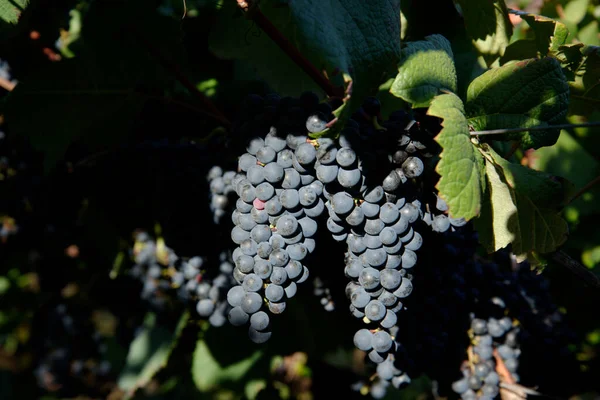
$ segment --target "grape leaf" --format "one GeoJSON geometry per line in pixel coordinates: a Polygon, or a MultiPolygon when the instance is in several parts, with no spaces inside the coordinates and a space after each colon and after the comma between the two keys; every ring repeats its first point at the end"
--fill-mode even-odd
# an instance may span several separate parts
{"type": "Polygon", "coordinates": [[[565,24],[559,21],[543,16],[517,10],[510,10],[510,13],[517,15],[526,21],[532,29],[534,33],[538,51],[543,56],[557,52],[559,47],[565,44],[569,35],[569,32],[565,24]]]}
{"type": "Polygon", "coordinates": [[[192,377],[197,388],[201,391],[208,391],[217,387],[225,382],[239,382],[255,365],[259,361],[263,355],[263,351],[259,349],[246,358],[227,365],[221,365],[211,352],[206,342],[201,338],[197,343],[193,356],[192,367],[192,377]]]}
{"type": "Polygon", "coordinates": [[[596,110],[600,110],[600,47],[594,46],[585,46],[581,48],[581,60],[577,63],[571,69],[574,75],[574,80],[569,82],[570,92],[570,101],[569,114],[582,115],[586,115],[596,110]]]}
{"type": "MultiPolygon", "coordinates": [[[[534,169],[546,172],[566,179],[573,184],[572,191],[574,195],[575,188],[582,188],[594,179],[600,171],[600,163],[593,155],[589,153],[589,149],[582,145],[568,131],[563,130],[555,146],[545,147],[537,150],[528,154],[529,166],[534,169]]],[[[600,188],[594,187],[587,191],[585,196],[581,196],[567,207],[575,207],[578,211],[570,218],[566,218],[571,222],[576,222],[575,216],[579,218],[595,214],[597,211],[598,197],[600,194],[600,188]]],[[[569,217],[568,213],[564,214],[569,217]]]]}
{"type": "MultiPolygon", "coordinates": [[[[212,52],[219,58],[240,60],[242,65],[246,67],[245,73],[263,79],[274,90],[283,96],[296,96],[303,91],[312,91],[323,96],[323,92],[300,67],[293,62],[254,22],[246,18],[235,2],[226,1],[218,12],[217,19],[210,32],[209,39],[209,45],[212,52]]],[[[261,10],[272,23],[276,25],[282,34],[289,38],[293,37],[292,24],[288,24],[289,20],[289,10],[285,8],[272,6],[273,0],[259,3],[261,10]]],[[[304,54],[309,60],[315,62],[315,57],[310,54],[304,54]]]]}
{"type": "Polygon", "coordinates": [[[0,19],[5,22],[9,24],[17,24],[19,20],[21,14],[29,4],[29,0],[0,0],[0,19]]]}
{"type": "Polygon", "coordinates": [[[497,58],[499,58],[504,54],[505,50],[509,43],[513,32],[511,23],[508,16],[508,10],[503,0],[493,0],[493,6],[495,17],[493,23],[494,31],[492,34],[488,34],[485,38],[473,40],[473,44],[479,51],[485,59],[489,67],[497,58]]]}
{"type": "MultiPolygon", "coordinates": [[[[328,76],[340,79],[345,75],[350,76],[352,80],[350,98],[338,118],[342,121],[358,109],[366,96],[376,93],[377,89],[393,72],[400,58],[400,0],[373,0],[368,2],[356,0],[326,2],[318,0],[299,0],[283,3],[279,1],[260,1],[260,9],[284,36],[299,49],[306,58],[320,70],[327,70],[328,76]]],[[[249,61],[251,65],[266,65],[264,70],[258,70],[259,75],[273,85],[278,79],[289,85],[293,95],[298,95],[301,85],[307,89],[315,86],[311,82],[309,86],[305,77],[297,74],[298,66],[290,68],[291,61],[279,56],[283,53],[270,40],[267,35],[250,22],[243,28],[245,22],[241,13],[233,13],[226,5],[221,11],[224,21],[215,25],[215,30],[211,32],[211,47],[217,55],[232,58],[241,58],[249,61]]]]}
{"type": "MultiPolygon", "coordinates": [[[[469,123],[476,131],[493,129],[543,126],[561,123],[568,111],[569,87],[559,63],[556,59],[548,57],[543,59],[531,59],[512,63],[486,71],[469,85],[465,107],[469,123]]],[[[525,132],[493,136],[499,140],[520,140],[523,148],[537,148],[554,144],[560,132],[559,128],[548,130],[525,132]]]]}
{"type": "Polygon", "coordinates": [[[398,73],[389,90],[392,94],[412,104],[413,107],[427,107],[435,96],[441,93],[441,89],[456,92],[457,88],[457,78],[450,41],[438,34],[428,36],[422,41],[409,42],[404,49],[403,47],[401,60],[398,66],[398,73]]]}
{"type": "Polygon", "coordinates": [[[459,5],[463,16],[466,30],[470,37],[474,39],[484,39],[489,35],[495,34],[496,30],[496,16],[494,4],[490,1],[470,0],[456,0],[455,2],[459,5]]]}
{"type": "Polygon", "coordinates": [[[582,21],[586,14],[589,2],[589,0],[571,0],[564,6],[564,19],[576,24],[582,21]]]}
{"type": "Polygon", "coordinates": [[[483,144],[480,149],[485,159],[485,166],[488,183],[487,198],[482,209],[480,217],[475,220],[481,243],[491,253],[512,244],[512,250],[519,262],[529,258],[530,262],[535,262],[534,253],[548,253],[554,251],[567,240],[568,224],[557,211],[565,201],[565,183],[549,174],[530,169],[517,164],[513,164],[500,157],[490,146],[483,144]]]}
{"type": "Polygon", "coordinates": [[[150,313],[146,316],[142,330],[135,338],[130,345],[125,364],[118,379],[118,386],[125,391],[131,396],[139,388],[144,387],[158,371],[165,367],[171,353],[176,344],[183,329],[187,323],[189,318],[189,312],[185,311],[180,318],[178,324],[173,332],[163,327],[156,324],[156,318],[154,314],[150,313]]]}
{"type": "Polygon", "coordinates": [[[462,102],[459,97],[451,93],[440,95],[434,98],[428,111],[429,115],[435,116],[443,119],[442,130],[435,139],[443,148],[436,170],[441,177],[436,187],[448,205],[450,215],[455,218],[471,219],[479,214],[482,194],[485,183],[483,172],[483,160],[481,155],[471,142],[469,129],[462,102]]]}

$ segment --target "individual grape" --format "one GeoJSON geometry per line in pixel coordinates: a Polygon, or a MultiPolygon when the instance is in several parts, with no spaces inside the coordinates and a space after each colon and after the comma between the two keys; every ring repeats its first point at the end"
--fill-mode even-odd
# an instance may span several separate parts
{"type": "Polygon", "coordinates": [[[395,223],[400,218],[400,214],[396,205],[392,203],[387,202],[380,207],[379,217],[385,224],[390,225],[395,223]]]}
{"type": "Polygon", "coordinates": [[[315,147],[310,143],[301,143],[296,149],[294,154],[298,162],[303,166],[310,165],[316,161],[316,157],[317,155],[315,147]]]}
{"type": "Polygon", "coordinates": [[[388,290],[393,291],[399,287],[402,282],[402,277],[399,271],[394,269],[385,269],[380,272],[380,282],[383,287],[388,290]]]}
{"type": "Polygon", "coordinates": [[[336,156],[336,162],[342,167],[346,168],[350,167],[355,164],[357,160],[357,156],[355,152],[350,148],[346,147],[342,147],[337,151],[336,156]]]}
{"type": "Polygon", "coordinates": [[[359,279],[360,284],[367,290],[374,289],[380,284],[380,272],[372,267],[364,268],[360,274],[359,279]]]}
{"type": "Polygon", "coordinates": [[[289,237],[293,235],[297,232],[298,228],[298,222],[296,218],[292,216],[288,215],[283,215],[277,220],[276,227],[278,233],[285,238],[285,237],[289,237]]]}
{"type": "Polygon", "coordinates": [[[284,170],[282,166],[275,162],[271,162],[263,167],[265,180],[272,184],[281,182],[284,177],[284,170]]]}
{"type": "Polygon", "coordinates": [[[200,300],[197,304],[197,309],[196,307],[198,314],[202,317],[206,317],[210,316],[213,312],[215,308],[215,303],[212,301],[208,299],[202,299],[204,300],[200,300]]]}
{"type": "Polygon", "coordinates": [[[263,311],[259,311],[256,313],[251,315],[250,318],[250,327],[257,331],[264,331],[269,325],[270,320],[268,314],[263,311]]]}
{"type": "Polygon", "coordinates": [[[345,215],[349,214],[352,210],[354,206],[354,199],[348,193],[344,192],[339,192],[334,195],[331,203],[334,210],[336,214],[341,215],[345,215]]]}
{"type": "Polygon", "coordinates": [[[249,314],[244,311],[243,310],[241,306],[235,306],[229,311],[228,318],[229,322],[234,326],[240,326],[244,325],[248,322],[249,318],[249,314]]]}
{"type": "Polygon", "coordinates": [[[402,165],[402,169],[407,178],[414,178],[419,176],[423,173],[424,169],[424,164],[419,158],[415,157],[408,157],[402,165]]]}
{"type": "MultiPolygon", "coordinates": [[[[380,353],[384,353],[391,349],[392,345],[392,341],[391,337],[387,331],[381,330],[383,331],[378,331],[373,334],[373,338],[372,343],[373,349],[380,353]]],[[[366,306],[366,311],[370,312],[369,307],[370,306],[366,306]]],[[[367,314],[366,312],[367,318],[371,319],[367,314]]]]}
{"type": "Polygon", "coordinates": [[[254,266],[253,272],[259,277],[264,280],[269,278],[271,275],[273,267],[272,267],[271,263],[265,260],[256,260],[254,266]]]}
{"type": "Polygon", "coordinates": [[[249,327],[249,338],[255,343],[260,344],[264,343],[269,340],[272,334],[272,332],[260,332],[252,327],[249,327]]]}
{"type": "Polygon", "coordinates": [[[309,132],[313,133],[320,132],[326,129],[326,122],[322,117],[317,114],[312,114],[306,121],[306,128],[309,132]]]}
{"type": "Polygon", "coordinates": [[[286,249],[280,248],[273,250],[269,256],[269,260],[274,267],[284,267],[288,262],[290,258],[288,252],[287,247],[286,249]]]}
{"type": "MultiPolygon", "coordinates": [[[[282,285],[286,282],[288,278],[287,273],[285,269],[281,267],[274,267],[270,277],[271,282],[274,284],[278,285],[282,285]]],[[[298,281],[298,283],[302,283],[300,282],[298,281]]]]}
{"type": "Polygon", "coordinates": [[[274,302],[279,302],[284,296],[284,289],[281,285],[273,284],[268,284],[265,290],[265,296],[269,301],[274,302]]]}
{"type": "Polygon", "coordinates": [[[260,163],[265,164],[269,163],[275,160],[276,158],[276,154],[275,150],[270,147],[266,146],[264,146],[258,150],[256,154],[256,158],[260,163]]]}
{"type": "Polygon", "coordinates": [[[358,184],[361,181],[362,175],[361,171],[358,168],[352,169],[339,168],[337,174],[337,180],[342,187],[347,188],[351,188],[358,184]]]}
{"type": "Polygon", "coordinates": [[[289,210],[294,209],[300,205],[300,197],[299,192],[295,189],[286,189],[279,195],[279,199],[283,207],[289,210]]]}
{"type": "Polygon", "coordinates": [[[366,351],[370,351],[373,346],[373,334],[369,330],[365,329],[361,329],[355,333],[354,338],[354,344],[359,350],[366,351]]]}
{"type": "Polygon", "coordinates": [[[257,275],[253,273],[249,273],[244,279],[242,286],[245,291],[250,292],[256,292],[260,290],[262,288],[263,284],[263,280],[257,275]]]}
{"type": "Polygon", "coordinates": [[[380,321],[385,317],[386,313],[386,307],[378,300],[371,300],[365,308],[365,315],[369,320],[374,321],[380,321]]]}
{"type": "Polygon", "coordinates": [[[253,292],[248,292],[243,296],[241,307],[244,312],[248,314],[252,314],[258,311],[262,305],[262,298],[259,293],[253,292]]]}

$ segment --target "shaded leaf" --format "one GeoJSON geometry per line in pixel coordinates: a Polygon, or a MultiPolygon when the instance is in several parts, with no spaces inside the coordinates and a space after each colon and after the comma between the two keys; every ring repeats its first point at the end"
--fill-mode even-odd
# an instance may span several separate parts
{"type": "Polygon", "coordinates": [[[567,65],[568,69],[573,75],[573,79],[569,82],[570,92],[570,99],[569,114],[573,115],[586,115],[596,110],[600,110],[600,47],[594,46],[585,46],[580,49],[581,56],[578,62],[573,62],[567,65]]]}
{"type": "Polygon", "coordinates": [[[511,13],[519,16],[527,22],[534,32],[537,48],[541,55],[544,56],[558,51],[559,47],[565,44],[569,35],[569,32],[565,24],[559,21],[543,16],[517,10],[510,10],[511,13]]]}
{"type": "MultiPolygon", "coordinates": [[[[558,61],[549,57],[542,59],[529,59],[489,70],[477,78],[469,85],[465,107],[468,119],[475,131],[493,129],[543,126],[561,123],[567,114],[569,94],[568,84],[558,61]]],[[[524,148],[537,148],[554,144],[561,130],[555,129],[548,130],[525,132],[493,136],[498,140],[520,140],[524,148]]]]}
{"type": "MultiPolygon", "coordinates": [[[[342,78],[345,74],[352,79],[351,97],[338,118],[343,121],[359,108],[365,97],[374,93],[377,89],[393,72],[400,58],[400,0],[375,0],[367,2],[356,0],[340,2],[326,2],[314,0],[302,0],[284,4],[273,0],[260,2],[260,9],[285,37],[298,48],[307,59],[320,70],[327,70],[330,77],[342,78]]],[[[241,14],[229,11],[226,6],[220,11],[224,18],[228,18],[224,23],[218,24],[211,34],[211,47],[220,56],[245,59],[254,65],[269,65],[257,72],[272,84],[279,80],[293,90],[293,96],[298,94],[300,85],[308,81],[304,77],[298,82],[297,67],[290,68],[291,61],[279,57],[282,53],[263,32],[256,31],[256,26],[242,29],[246,22],[241,14]],[[254,39],[252,31],[259,37],[254,39]]],[[[312,82],[305,88],[314,87],[312,82]]]]}
{"type": "Polygon", "coordinates": [[[466,30],[469,36],[474,39],[483,39],[496,33],[496,10],[492,1],[470,0],[456,0],[456,2],[460,7],[464,20],[466,30]]]}
{"type": "Polygon", "coordinates": [[[208,391],[217,387],[224,382],[231,382],[240,381],[252,368],[263,355],[262,350],[257,350],[246,358],[226,365],[221,365],[217,359],[215,359],[209,348],[204,340],[200,339],[197,343],[193,356],[192,373],[192,377],[197,388],[201,391],[208,391]]]}
{"type": "Polygon", "coordinates": [[[433,98],[444,90],[456,92],[457,88],[457,78],[452,51],[449,41],[441,35],[430,35],[423,41],[409,42],[402,51],[402,57],[398,69],[398,73],[390,89],[392,94],[412,104],[413,107],[427,107],[433,98]]]}
{"type": "Polygon", "coordinates": [[[527,259],[534,264],[538,260],[534,253],[548,253],[554,251],[567,240],[568,225],[557,210],[563,204],[565,197],[565,186],[563,182],[548,174],[530,169],[504,160],[489,146],[483,145],[480,150],[485,158],[485,165],[488,182],[487,198],[479,218],[475,221],[482,245],[491,253],[509,245],[519,261],[527,259]]]}
{"type": "Polygon", "coordinates": [[[500,59],[500,64],[502,65],[507,63],[512,60],[520,60],[538,57],[538,49],[537,44],[535,40],[529,39],[520,39],[508,45],[503,56],[500,59]]]}
{"type": "Polygon", "coordinates": [[[464,218],[468,220],[478,215],[480,211],[481,199],[485,183],[483,175],[483,160],[481,155],[471,142],[469,129],[462,102],[458,96],[450,93],[438,96],[434,98],[428,111],[429,115],[435,116],[443,119],[442,130],[434,139],[441,145],[442,151],[436,169],[441,178],[436,186],[441,196],[448,203],[450,215],[455,218],[464,218]]]}
{"type": "Polygon", "coordinates": [[[508,16],[508,10],[503,0],[494,0],[493,5],[495,16],[494,21],[492,26],[495,27],[494,32],[481,39],[477,39],[473,41],[474,46],[475,46],[487,61],[488,66],[492,64],[495,60],[503,55],[512,35],[512,25],[508,16]]]}
{"type": "Polygon", "coordinates": [[[156,318],[152,313],[148,314],[144,322],[144,326],[140,332],[131,343],[128,352],[125,365],[123,368],[118,380],[118,386],[131,395],[138,389],[146,385],[158,371],[165,367],[172,351],[176,344],[183,329],[187,323],[189,318],[189,312],[186,311],[181,317],[174,332],[156,324],[156,318]]]}

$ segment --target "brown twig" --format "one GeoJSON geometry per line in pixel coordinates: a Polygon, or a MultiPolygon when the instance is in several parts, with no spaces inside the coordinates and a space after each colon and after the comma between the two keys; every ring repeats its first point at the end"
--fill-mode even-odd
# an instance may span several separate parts
{"type": "Polygon", "coordinates": [[[8,79],[1,77],[0,78],[0,87],[3,88],[8,91],[12,91],[15,87],[16,86],[16,82],[8,80],[8,79]]]}
{"type": "Polygon", "coordinates": [[[195,86],[180,69],[177,65],[162,55],[161,53],[134,25],[130,24],[125,28],[135,36],[161,65],[166,70],[174,76],[195,98],[199,100],[203,107],[207,110],[207,114],[218,120],[220,122],[227,128],[231,127],[231,123],[212,102],[208,97],[198,90],[195,86]]]}
{"type": "Polygon", "coordinates": [[[493,351],[493,355],[495,359],[496,363],[496,371],[503,381],[509,384],[514,384],[516,383],[512,375],[508,369],[507,368],[503,360],[500,356],[496,348],[493,351]]]}
{"type": "Polygon", "coordinates": [[[577,199],[594,186],[599,183],[600,183],[600,176],[598,176],[588,183],[574,194],[567,202],[566,205],[570,204],[577,199]]]}
{"type": "Polygon", "coordinates": [[[344,97],[343,88],[334,87],[328,79],[284,36],[260,10],[256,5],[252,5],[250,1],[245,1],[237,0],[238,6],[242,10],[256,23],[258,27],[268,35],[286,54],[293,61],[308,75],[312,78],[319,87],[330,97],[344,97]]]}
{"type": "Polygon", "coordinates": [[[581,264],[562,251],[558,251],[551,254],[550,257],[553,261],[567,268],[579,278],[585,282],[596,288],[600,288],[600,278],[591,271],[581,264]]]}

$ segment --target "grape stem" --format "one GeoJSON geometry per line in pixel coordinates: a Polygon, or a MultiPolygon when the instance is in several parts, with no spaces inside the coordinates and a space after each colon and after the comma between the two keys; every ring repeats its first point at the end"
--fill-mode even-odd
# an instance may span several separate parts
{"type": "Polygon", "coordinates": [[[497,349],[493,349],[493,355],[495,359],[496,363],[496,371],[503,379],[503,381],[509,384],[514,384],[516,383],[512,375],[508,369],[507,368],[503,360],[498,353],[497,349]]]}
{"type": "Polygon", "coordinates": [[[208,97],[198,90],[195,86],[180,69],[177,65],[162,55],[160,51],[134,26],[130,24],[127,27],[127,31],[131,33],[152,55],[157,60],[161,66],[175,77],[179,83],[183,85],[202,105],[207,110],[207,114],[219,121],[227,128],[231,127],[231,123],[212,102],[208,97]]]}
{"type": "Polygon", "coordinates": [[[591,122],[575,124],[566,124],[552,125],[540,126],[525,128],[516,128],[498,129],[490,130],[474,131],[470,132],[471,137],[472,136],[497,135],[511,133],[516,133],[530,131],[536,131],[552,129],[564,129],[580,127],[591,127],[600,126],[600,121],[594,121],[596,122],[591,122]]]}
{"type": "Polygon", "coordinates": [[[290,59],[296,63],[329,97],[343,97],[343,88],[334,87],[328,79],[294,46],[260,10],[257,5],[250,1],[243,1],[237,0],[239,8],[244,11],[248,18],[254,21],[260,29],[266,33],[290,59]]]}

